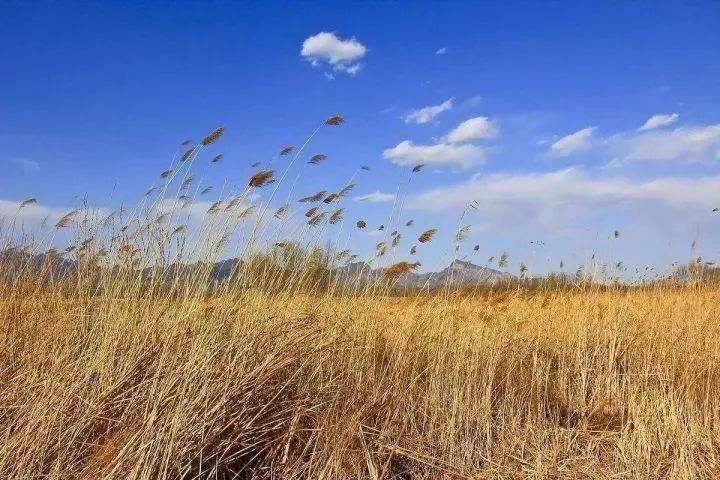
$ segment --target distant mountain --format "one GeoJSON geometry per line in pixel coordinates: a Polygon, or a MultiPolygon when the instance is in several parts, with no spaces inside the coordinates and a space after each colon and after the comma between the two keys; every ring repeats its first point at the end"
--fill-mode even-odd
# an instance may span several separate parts
{"type": "MultiPolygon", "coordinates": [[[[449,266],[438,272],[415,273],[410,271],[393,280],[385,278],[385,268],[373,268],[370,264],[363,262],[354,262],[333,270],[332,275],[343,283],[349,284],[354,283],[364,284],[377,282],[382,283],[388,282],[402,288],[434,288],[444,285],[457,286],[494,285],[510,281],[516,278],[513,274],[477,265],[467,261],[455,260],[449,266]]],[[[5,265],[22,265],[26,270],[30,265],[31,271],[51,273],[57,278],[71,273],[75,268],[75,263],[56,255],[52,259],[46,254],[33,255],[16,249],[8,249],[0,252],[0,260],[5,265]]],[[[228,278],[240,265],[240,260],[235,258],[215,262],[210,271],[211,281],[220,282],[228,278]]],[[[194,264],[177,264],[164,267],[163,274],[169,279],[204,268],[202,261],[194,264]]],[[[154,268],[144,268],[143,275],[150,275],[154,268]]],[[[8,275],[15,269],[9,268],[8,275]]]]}
{"type": "MultiPolygon", "coordinates": [[[[399,287],[419,288],[424,287],[434,288],[443,285],[459,286],[466,285],[494,285],[512,280],[516,277],[509,273],[477,265],[467,261],[455,260],[446,268],[438,272],[417,273],[411,272],[401,275],[394,284],[399,287]]],[[[340,275],[349,281],[356,281],[360,283],[371,283],[384,277],[385,268],[372,268],[369,264],[362,262],[355,262],[335,270],[335,273],[340,275]]]]}

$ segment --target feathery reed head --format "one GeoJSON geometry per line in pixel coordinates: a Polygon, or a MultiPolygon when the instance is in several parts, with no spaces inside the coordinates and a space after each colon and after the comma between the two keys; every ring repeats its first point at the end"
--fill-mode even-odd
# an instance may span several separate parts
{"type": "Polygon", "coordinates": [[[321,201],[327,192],[326,190],[322,190],[310,196],[304,197],[299,199],[298,202],[302,203],[313,202],[321,201]]]}
{"type": "Polygon", "coordinates": [[[191,142],[191,140],[189,139],[187,139],[182,142],[181,141],[181,146],[186,146],[190,144],[191,142]]]}
{"type": "Polygon", "coordinates": [[[412,263],[401,261],[390,266],[385,270],[384,275],[390,279],[394,279],[404,274],[413,271],[420,265],[416,263],[412,263]]]}
{"type": "Polygon", "coordinates": [[[366,226],[367,225],[365,221],[364,220],[360,220],[356,222],[356,227],[360,229],[364,229],[366,226]]]}
{"type": "Polygon", "coordinates": [[[317,154],[312,156],[310,160],[307,162],[310,164],[317,165],[321,162],[327,158],[327,156],[323,154],[317,154]]]}
{"type": "Polygon", "coordinates": [[[249,185],[251,187],[261,187],[267,183],[274,175],[274,170],[262,170],[250,176],[249,185]]]}
{"type": "Polygon", "coordinates": [[[506,266],[507,266],[509,255],[507,252],[502,252],[498,262],[498,266],[502,268],[506,266]]]}
{"type": "Polygon", "coordinates": [[[222,126],[215,129],[207,135],[202,139],[201,144],[205,146],[214,143],[223,135],[225,131],[225,127],[222,126]]]}
{"type": "Polygon", "coordinates": [[[322,212],[318,214],[317,214],[309,219],[307,223],[312,226],[315,226],[321,223],[325,218],[327,214],[326,212],[322,212]]]}
{"type": "Polygon", "coordinates": [[[202,195],[204,195],[210,193],[213,189],[213,187],[212,186],[208,186],[199,193],[202,195]]]}
{"type": "Polygon", "coordinates": [[[287,211],[289,207],[289,205],[288,204],[284,204],[275,212],[274,217],[278,219],[282,218],[283,216],[287,211]]]}
{"type": "Polygon", "coordinates": [[[394,237],[392,241],[392,245],[393,247],[397,247],[399,244],[401,240],[402,235],[400,234],[398,234],[398,235],[394,237]]]}
{"type": "Polygon", "coordinates": [[[331,224],[335,224],[341,221],[343,217],[344,208],[341,208],[332,213],[329,219],[329,223],[331,224]]]}
{"type": "Polygon", "coordinates": [[[325,125],[333,126],[337,126],[342,124],[345,120],[339,115],[334,115],[329,117],[324,121],[325,125]]]}
{"type": "Polygon", "coordinates": [[[183,181],[181,185],[181,190],[184,190],[188,188],[192,183],[194,179],[195,178],[191,175],[188,175],[183,181]]]}
{"type": "Polygon", "coordinates": [[[435,229],[430,229],[425,231],[419,236],[418,241],[421,243],[426,243],[430,241],[433,237],[435,234],[437,230],[435,229]]]}
{"type": "Polygon", "coordinates": [[[320,208],[318,207],[313,207],[309,209],[304,215],[309,218],[314,216],[318,210],[320,208]]]}
{"type": "Polygon", "coordinates": [[[415,165],[412,170],[413,173],[417,173],[421,171],[424,167],[426,165],[422,164],[417,164],[419,165],[415,165]]]}
{"type": "Polygon", "coordinates": [[[415,245],[413,245],[409,251],[410,255],[412,255],[416,254],[417,250],[417,246],[415,245]]]}
{"type": "Polygon", "coordinates": [[[195,149],[196,148],[192,147],[186,150],[181,158],[181,162],[185,162],[190,159],[190,158],[195,150],[195,149]]]}
{"type": "Polygon", "coordinates": [[[55,225],[55,229],[65,228],[69,226],[71,224],[72,220],[77,213],[77,210],[74,210],[67,213],[61,217],[55,225]]]}
{"type": "Polygon", "coordinates": [[[255,163],[251,164],[251,168],[255,168],[259,166],[262,163],[258,161],[259,162],[253,162],[255,163]]]}
{"type": "Polygon", "coordinates": [[[32,205],[37,203],[37,199],[35,198],[28,198],[20,203],[19,208],[20,209],[21,209],[27,206],[32,205]]]}
{"type": "Polygon", "coordinates": [[[161,172],[160,177],[162,178],[166,178],[170,177],[171,174],[172,176],[173,171],[169,169],[168,169],[161,172]]]}
{"type": "Polygon", "coordinates": [[[279,156],[280,154],[282,156],[287,155],[293,151],[294,147],[292,146],[286,146],[280,151],[279,156]]]}
{"type": "Polygon", "coordinates": [[[211,162],[214,163],[220,162],[223,159],[224,155],[222,154],[217,154],[212,158],[211,162]]]}
{"type": "Polygon", "coordinates": [[[339,194],[335,193],[331,193],[322,201],[327,204],[328,204],[334,201],[339,198],[340,198],[339,194]]]}

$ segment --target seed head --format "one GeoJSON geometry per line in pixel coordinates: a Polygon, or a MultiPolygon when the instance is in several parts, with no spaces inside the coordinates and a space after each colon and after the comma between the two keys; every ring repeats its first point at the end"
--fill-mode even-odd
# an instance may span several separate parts
{"type": "Polygon", "coordinates": [[[251,176],[249,183],[249,187],[261,187],[267,183],[274,175],[274,170],[261,170],[251,176]]]}
{"type": "Polygon", "coordinates": [[[430,229],[425,231],[419,236],[418,241],[421,243],[426,243],[430,241],[433,237],[435,234],[437,230],[435,229],[430,229]]]}
{"type": "Polygon", "coordinates": [[[325,120],[325,125],[333,126],[337,126],[343,123],[344,119],[340,116],[338,115],[334,115],[329,117],[325,120]]]}
{"type": "Polygon", "coordinates": [[[222,126],[215,129],[202,139],[201,144],[205,146],[214,143],[223,135],[225,131],[225,127],[222,126]]]}

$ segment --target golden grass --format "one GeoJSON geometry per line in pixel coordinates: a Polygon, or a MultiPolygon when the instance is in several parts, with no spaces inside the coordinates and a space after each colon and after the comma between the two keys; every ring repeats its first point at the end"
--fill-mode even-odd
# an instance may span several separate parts
{"type": "Polygon", "coordinates": [[[2,367],[0,374],[0,477],[5,478],[567,478],[710,478],[719,475],[720,359],[717,289],[668,289],[544,292],[509,290],[485,296],[388,297],[245,293],[171,299],[160,296],[75,298],[45,287],[15,285],[0,292],[2,367]]]}

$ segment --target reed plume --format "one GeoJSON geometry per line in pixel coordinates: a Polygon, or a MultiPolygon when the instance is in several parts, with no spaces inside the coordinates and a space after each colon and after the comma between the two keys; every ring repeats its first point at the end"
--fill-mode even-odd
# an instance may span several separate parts
{"type": "Polygon", "coordinates": [[[507,252],[502,252],[498,262],[498,267],[503,268],[507,266],[509,255],[507,252]]]}
{"type": "Polygon", "coordinates": [[[417,173],[421,171],[424,167],[426,165],[422,164],[417,164],[419,165],[415,165],[412,170],[413,173],[417,173]]]}
{"type": "Polygon", "coordinates": [[[343,217],[344,208],[341,208],[332,213],[332,214],[329,219],[329,223],[331,224],[335,224],[341,221],[343,217]]]}
{"type": "Polygon", "coordinates": [[[213,187],[212,186],[208,186],[199,193],[202,195],[204,195],[210,193],[213,189],[213,187]]]}
{"type": "Polygon", "coordinates": [[[366,226],[367,225],[365,221],[361,220],[360,220],[356,222],[356,224],[357,228],[362,229],[364,229],[366,226]]]}
{"type": "Polygon", "coordinates": [[[23,209],[23,208],[37,203],[37,199],[35,198],[29,198],[27,199],[22,201],[19,206],[19,209],[23,209]]]}
{"type": "Polygon", "coordinates": [[[341,125],[344,121],[344,119],[339,115],[334,115],[327,118],[324,123],[327,125],[332,126],[336,126],[341,125]]]}
{"type": "Polygon", "coordinates": [[[172,176],[173,171],[169,169],[168,169],[161,172],[160,177],[164,179],[164,178],[168,178],[171,174],[172,176]]]}
{"type": "Polygon", "coordinates": [[[318,214],[317,214],[311,218],[308,222],[309,225],[314,226],[315,226],[321,223],[325,218],[327,214],[326,212],[322,212],[318,214]]]}
{"type": "Polygon", "coordinates": [[[390,266],[385,270],[384,275],[390,279],[394,279],[402,275],[412,271],[418,267],[418,263],[409,263],[405,261],[401,261],[390,266]]]}
{"type": "Polygon", "coordinates": [[[282,149],[281,150],[279,154],[280,155],[282,156],[290,154],[293,151],[294,147],[292,146],[287,146],[282,149]]]}
{"type": "Polygon", "coordinates": [[[222,126],[215,129],[207,135],[202,139],[201,144],[204,146],[214,143],[223,135],[225,131],[225,127],[222,126]]]}
{"type": "Polygon", "coordinates": [[[284,204],[275,212],[274,217],[278,219],[280,219],[287,211],[289,207],[289,205],[288,204],[284,204]]]}
{"type": "Polygon", "coordinates": [[[55,225],[55,229],[65,228],[69,226],[77,213],[77,210],[74,210],[67,213],[61,217],[55,225]]]}
{"type": "Polygon", "coordinates": [[[430,229],[425,231],[419,236],[418,241],[421,243],[426,243],[430,241],[433,237],[435,234],[437,230],[435,229],[430,229]]]}
{"type": "Polygon", "coordinates": [[[269,182],[274,175],[274,170],[262,170],[250,176],[249,187],[261,187],[269,182]]]}
{"type": "Polygon", "coordinates": [[[317,165],[327,158],[327,156],[323,154],[317,154],[312,156],[308,163],[310,164],[317,165]]]}
{"type": "Polygon", "coordinates": [[[224,157],[224,155],[222,154],[217,154],[212,158],[211,162],[214,163],[220,162],[224,157]]]}
{"type": "Polygon", "coordinates": [[[313,207],[309,209],[304,215],[309,218],[314,216],[318,210],[320,208],[318,207],[313,207]]]}
{"type": "Polygon", "coordinates": [[[181,162],[185,162],[190,159],[190,158],[195,150],[195,149],[196,148],[192,147],[186,150],[181,158],[181,162]]]}
{"type": "Polygon", "coordinates": [[[326,190],[322,190],[312,195],[304,197],[299,199],[298,202],[302,203],[315,202],[322,200],[325,195],[327,192],[326,190]]]}

